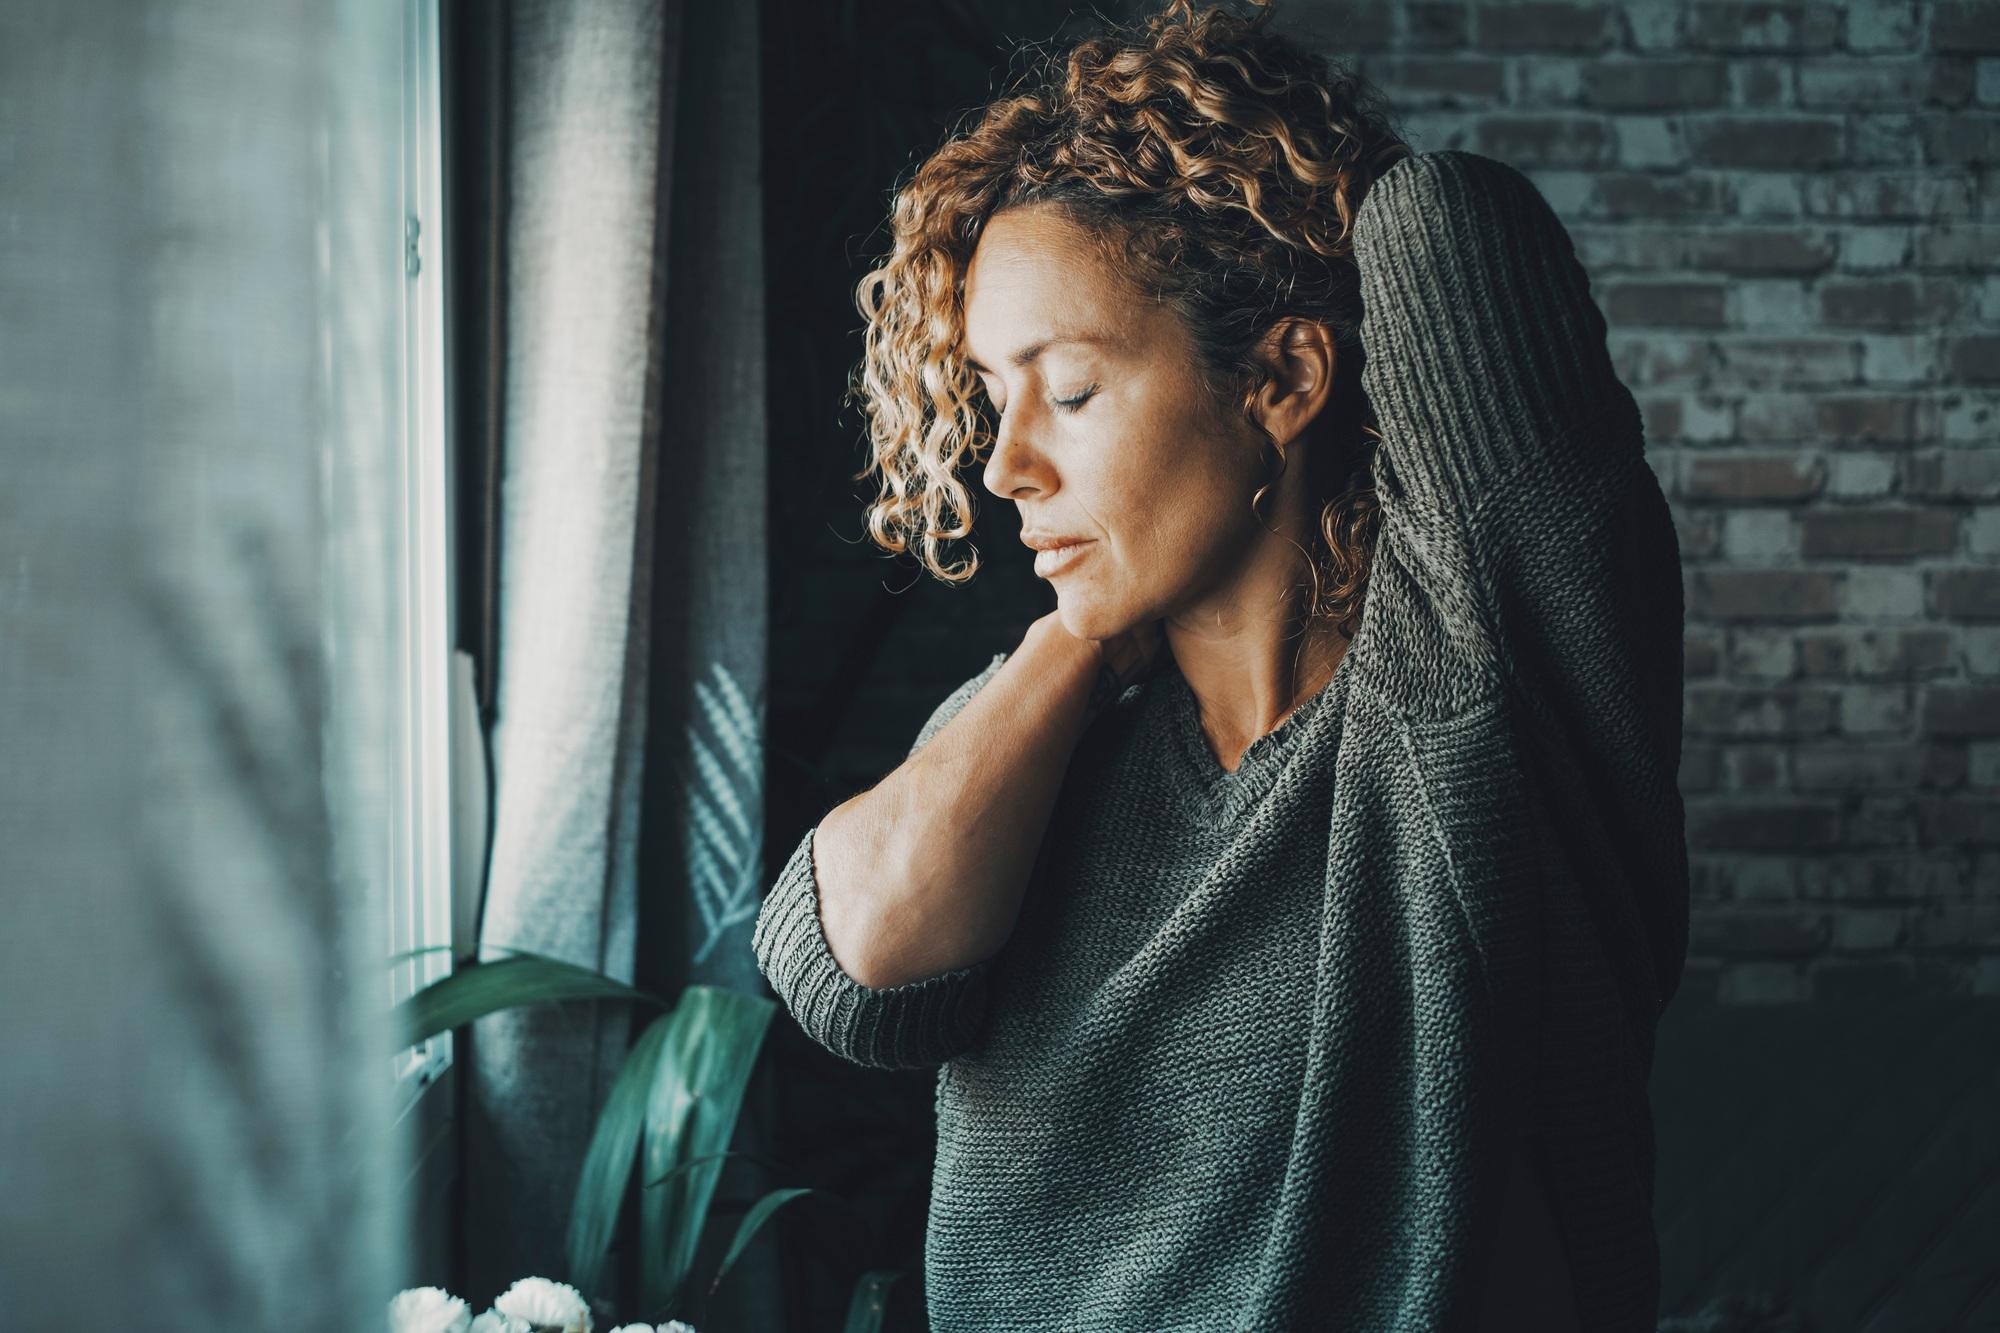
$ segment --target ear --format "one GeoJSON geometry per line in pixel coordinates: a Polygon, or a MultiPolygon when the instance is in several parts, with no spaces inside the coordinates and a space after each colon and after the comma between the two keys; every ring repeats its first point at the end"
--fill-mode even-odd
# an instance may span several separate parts
{"type": "Polygon", "coordinates": [[[1269,380],[1259,391],[1254,408],[1261,423],[1281,447],[1297,438],[1323,409],[1331,394],[1338,352],[1331,331],[1326,325],[1300,317],[1287,317],[1276,322],[1263,340],[1259,356],[1272,372],[1269,380]]]}

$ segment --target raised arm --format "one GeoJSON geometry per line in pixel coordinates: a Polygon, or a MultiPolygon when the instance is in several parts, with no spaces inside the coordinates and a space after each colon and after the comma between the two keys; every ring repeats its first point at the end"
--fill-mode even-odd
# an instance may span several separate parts
{"type": "Polygon", "coordinates": [[[1631,396],[1615,376],[1606,345],[1606,326],[1565,228],[1531,181],[1511,165],[1462,149],[1416,154],[1395,164],[1367,190],[1355,221],[1354,242],[1363,300],[1364,389],[1376,412],[1389,469],[1412,505],[1467,511],[1505,478],[1556,453],[1579,453],[1575,465],[1612,467],[1640,448],[1631,396]]]}
{"type": "Polygon", "coordinates": [[[1639,1002],[1664,1003],[1680,973],[1686,943],[1687,877],[1678,773],[1682,728],[1682,583],[1677,538],[1664,493],[1646,460],[1640,412],[1610,364],[1604,321],[1564,228],[1532,183],[1512,166],[1453,149],[1402,159],[1372,185],[1357,216],[1355,242],[1363,295],[1364,384],[1382,433],[1376,470],[1384,517],[1377,554],[1382,626],[1423,688],[1402,702],[1413,710],[1452,711],[1504,696],[1541,793],[1561,830],[1606,874],[1595,885],[1604,929],[1643,938],[1656,968],[1649,979],[1628,978],[1639,1002]]]}

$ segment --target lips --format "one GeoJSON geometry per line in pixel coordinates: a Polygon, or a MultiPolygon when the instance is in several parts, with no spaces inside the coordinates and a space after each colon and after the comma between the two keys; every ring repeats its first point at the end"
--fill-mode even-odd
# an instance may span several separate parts
{"type": "Polygon", "coordinates": [[[1085,557],[1095,543],[1089,539],[1069,539],[1052,546],[1039,548],[1034,559],[1034,571],[1037,576],[1046,578],[1062,571],[1085,557]]]}

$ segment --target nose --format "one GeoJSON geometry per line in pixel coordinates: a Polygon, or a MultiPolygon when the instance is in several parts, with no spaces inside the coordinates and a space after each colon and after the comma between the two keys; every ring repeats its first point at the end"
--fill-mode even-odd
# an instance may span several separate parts
{"type": "Polygon", "coordinates": [[[1002,417],[995,431],[992,447],[983,471],[982,481],[987,491],[1001,498],[1012,500],[1043,493],[1052,488],[1051,470],[1047,456],[1027,438],[1023,409],[1017,408],[1002,417]]]}

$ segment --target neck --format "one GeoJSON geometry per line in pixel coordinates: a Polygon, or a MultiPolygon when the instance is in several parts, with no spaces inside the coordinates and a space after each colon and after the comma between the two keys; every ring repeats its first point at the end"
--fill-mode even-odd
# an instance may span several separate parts
{"type": "Polygon", "coordinates": [[[1270,732],[1328,685],[1349,644],[1334,625],[1323,619],[1306,626],[1297,612],[1277,623],[1242,619],[1193,622],[1169,619],[1165,626],[1168,648],[1198,705],[1203,727],[1218,755],[1235,755],[1270,732]]]}

